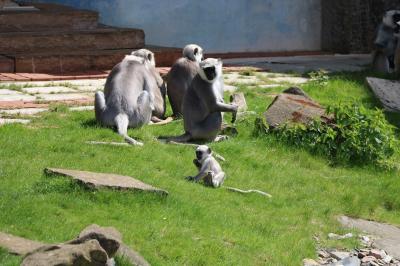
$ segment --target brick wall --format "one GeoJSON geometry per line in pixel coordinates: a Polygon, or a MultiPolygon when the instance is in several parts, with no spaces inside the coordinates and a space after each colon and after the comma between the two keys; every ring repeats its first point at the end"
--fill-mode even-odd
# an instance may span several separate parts
{"type": "Polygon", "coordinates": [[[370,52],[373,47],[373,42],[376,28],[380,22],[385,11],[391,9],[400,9],[400,0],[322,0],[322,27],[321,42],[323,50],[340,53],[355,53],[370,52]]]}

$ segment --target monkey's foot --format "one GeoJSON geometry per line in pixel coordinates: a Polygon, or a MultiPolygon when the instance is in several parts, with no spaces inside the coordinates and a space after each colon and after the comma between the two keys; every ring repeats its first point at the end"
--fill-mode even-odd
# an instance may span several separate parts
{"type": "Polygon", "coordinates": [[[150,125],[164,125],[169,123],[173,121],[174,119],[171,117],[169,117],[164,120],[161,119],[157,117],[153,116],[151,119],[151,123],[152,122],[150,125]]]}
{"type": "Polygon", "coordinates": [[[213,181],[213,175],[210,171],[204,178],[203,181],[204,179],[204,183],[206,186],[215,187],[213,181]]]}

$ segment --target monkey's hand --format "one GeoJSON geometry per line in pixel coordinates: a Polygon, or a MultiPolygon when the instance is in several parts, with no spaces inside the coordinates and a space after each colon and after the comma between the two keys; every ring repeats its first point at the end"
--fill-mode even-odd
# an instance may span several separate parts
{"type": "Polygon", "coordinates": [[[235,123],[237,117],[238,107],[239,106],[235,106],[235,109],[232,113],[232,118],[231,122],[232,124],[235,123]]]}
{"type": "Polygon", "coordinates": [[[187,175],[186,180],[190,181],[194,181],[194,177],[192,176],[188,176],[187,175]]]}
{"type": "Polygon", "coordinates": [[[197,168],[201,168],[201,164],[196,158],[195,160],[194,158],[193,163],[197,168]]]}

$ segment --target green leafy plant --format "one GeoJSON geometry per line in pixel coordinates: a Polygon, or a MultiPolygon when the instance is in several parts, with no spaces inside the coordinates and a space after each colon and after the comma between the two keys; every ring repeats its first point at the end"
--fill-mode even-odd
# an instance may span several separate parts
{"type": "Polygon", "coordinates": [[[324,86],[328,84],[329,78],[328,73],[327,71],[323,69],[320,69],[316,71],[309,72],[308,75],[311,80],[311,82],[315,83],[321,86],[324,86]]]}
{"type": "MultiPolygon", "coordinates": [[[[369,110],[363,107],[364,106],[352,105],[341,105],[327,108],[327,113],[333,117],[333,123],[326,123],[319,120],[313,120],[307,125],[290,123],[271,131],[267,131],[275,135],[281,140],[298,147],[305,148],[315,153],[328,156],[328,158],[337,163],[350,163],[354,165],[371,164],[386,168],[390,168],[392,165],[389,159],[394,154],[396,141],[393,126],[389,124],[381,110],[369,110]]],[[[263,132],[266,128],[262,121],[258,120],[256,123],[256,131],[263,132]]]]}

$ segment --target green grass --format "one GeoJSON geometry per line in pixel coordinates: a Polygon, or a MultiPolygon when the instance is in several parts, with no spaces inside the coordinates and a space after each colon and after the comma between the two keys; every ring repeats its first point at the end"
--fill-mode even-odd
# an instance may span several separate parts
{"type": "MultiPolygon", "coordinates": [[[[228,160],[222,166],[228,177],[224,185],[247,189],[253,188],[265,191],[273,195],[272,200],[258,195],[243,195],[230,192],[223,188],[213,189],[186,181],[183,177],[195,174],[196,168],[192,163],[194,152],[192,147],[161,144],[155,138],[161,135],[176,135],[182,133],[182,122],[177,122],[162,126],[151,126],[129,131],[129,135],[145,142],[145,147],[115,147],[86,145],[84,141],[123,141],[112,129],[96,127],[93,112],[69,112],[60,107],[53,112],[46,113],[28,125],[9,125],[0,127],[0,230],[20,236],[49,243],[60,242],[74,238],[83,228],[92,223],[116,227],[123,235],[124,242],[138,251],[153,265],[299,265],[304,257],[315,257],[316,244],[313,236],[319,236],[323,246],[350,247],[357,245],[356,239],[333,241],[327,239],[327,234],[332,232],[341,234],[350,231],[340,227],[336,220],[336,216],[344,214],[396,224],[400,224],[399,172],[385,172],[369,166],[361,167],[331,167],[325,159],[277,142],[273,136],[253,138],[254,116],[237,123],[239,134],[235,139],[209,145],[228,160]],[[99,172],[107,172],[133,176],[143,181],[169,191],[170,195],[166,197],[143,193],[122,192],[107,190],[93,191],[85,189],[63,177],[49,177],[42,173],[45,167],[67,168],[99,172]]],[[[379,106],[364,82],[365,73],[343,73],[331,76],[327,86],[321,87],[311,84],[303,86],[306,92],[324,105],[339,102],[359,102],[370,108],[379,106]]],[[[272,100],[265,93],[278,92],[283,88],[265,89],[248,89],[243,85],[239,89],[245,92],[250,110],[262,113],[272,100]]],[[[0,265],[18,265],[20,260],[0,250],[0,265]]],[[[395,157],[400,158],[398,150],[395,157]]]]}

